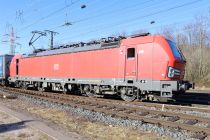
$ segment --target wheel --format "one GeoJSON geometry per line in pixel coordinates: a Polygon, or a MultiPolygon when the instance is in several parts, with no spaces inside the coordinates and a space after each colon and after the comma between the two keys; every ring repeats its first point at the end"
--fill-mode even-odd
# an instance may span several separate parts
{"type": "Polygon", "coordinates": [[[64,94],[68,94],[69,92],[70,91],[66,88],[64,88],[62,92],[64,94]]]}
{"type": "Polygon", "coordinates": [[[62,89],[62,93],[65,94],[69,94],[70,93],[70,89],[69,89],[67,84],[65,84],[62,89]]]}
{"type": "Polygon", "coordinates": [[[90,89],[90,86],[86,85],[84,88],[84,90],[85,94],[89,97],[93,97],[95,95],[94,91],[90,89]]]}
{"type": "Polygon", "coordinates": [[[20,86],[19,82],[17,81],[15,81],[14,84],[15,87],[19,88],[20,86]]]}
{"type": "Polygon", "coordinates": [[[121,92],[121,98],[125,101],[130,102],[135,100],[137,96],[134,90],[131,88],[130,89],[122,88],[120,92],[121,92]]]}
{"type": "Polygon", "coordinates": [[[91,97],[95,96],[95,92],[92,90],[87,92],[86,91],[86,95],[90,97],[91,97]]]}
{"type": "Polygon", "coordinates": [[[44,92],[45,90],[45,88],[41,87],[36,88],[39,90],[37,91],[44,92]]]}
{"type": "Polygon", "coordinates": [[[5,80],[2,80],[1,83],[2,86],[6,86],[6,84],[5,80]]]}
{"type": "Polygon", "coordinates": [[[21,86],[22,89],[27,90],[28,89],[28,85],[27,85],[24,83],[22,83],[21,86]]]}

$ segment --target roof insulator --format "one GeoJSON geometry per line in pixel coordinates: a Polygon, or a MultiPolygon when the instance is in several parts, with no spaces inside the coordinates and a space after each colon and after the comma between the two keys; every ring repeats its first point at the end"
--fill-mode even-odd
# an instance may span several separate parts
{"type": "Polygon", "coordinates": [[[81,4],[81,9],[87,8],[86,7],[86,5],[84,3],[82,6],[81,4]]]}

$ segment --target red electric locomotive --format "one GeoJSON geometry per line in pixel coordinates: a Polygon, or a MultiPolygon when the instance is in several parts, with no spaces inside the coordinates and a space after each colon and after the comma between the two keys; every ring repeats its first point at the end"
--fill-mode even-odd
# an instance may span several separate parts
{"type": "Polygon", "coordinates": [[[159,35],[137,35],[126,38],[121,37],[117,38],[110,37],[107,39],[103,39],[100,41],[94,41],[86,43],[80,42],[82,43],[61,46],[51,49],[39,51],[26,55],[17,55],[13,57],[10,66],[10,75],[8,79],[9,83],[19,87],[27,88],[30,87],[35,88],[42,91],[49,90],[61,91],[65,92],[77,90],[90,96],[102,96],[106,94],[115,94],[121,96],[123,100],[131,101],[137,98],[145,98],[158,96],[161,97],[171,97],[178,92],[187,90],[193,86],[187,81],[183,81],[186,61],[181,51],[176,47],[175,43],[159,35]]]}

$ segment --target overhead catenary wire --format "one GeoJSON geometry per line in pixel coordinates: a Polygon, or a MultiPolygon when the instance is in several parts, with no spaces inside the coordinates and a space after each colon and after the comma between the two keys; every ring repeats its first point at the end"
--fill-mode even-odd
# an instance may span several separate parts
{"type": "Polygon", "coordinates": [[[73,5],[79,2],[81,0],[77,0],[75,1],[70,4],[66,5],[63,7],[58,9],[43,17],[28,25],[18,30],[19,31],[25,30],[26,29],[44,20],[45,20],[50,17],[56,14],[57,13],[58,13],[73,5]]]}
{"type": "MultiPolygon", "coordinates": [[[[104,15],[106,15],[110,13],[114,13],[121,12],[121,10],[124,10],[129,8],[133,8],[143,4],[145,4],[149,2],[153,1],[155,0],[148,0],[137,4],[135,4],[128,6],[120,8],[120,9],[108,11],[109,12],[100,13],[94,16],[87,17],[82,19],[75,20],[73,23],[76,23],[81,22],[95,18],[100,17],[104,15]]],[[[153,6],[154,5],[148,5],[150,6],[145,6],[143,9],[153,6]]]]}
{"type": "MultiPolygon", "coordinates": [[[[105,29],[111,28],[116,26],[118,26],[118,24],[115,24],[112,26],[109,25],[110,27],[108,27],[107,28],[105,27],[105,29]]],[[[101,27],[99,29],[96,29],[97,31],[94,31],[95,30],[91,31],[92,34],[94,32],[100,31],[104,29],[101,29],[101,27]]],[[[122,23],[119,23],[119,25],[122,25],[122,23]]],[[[57,26],[56,28],[60,27],[60,26],[57,26]]],[[[136,20],[132,20],[132,21],[136,21],[137,19],[136,20]]],[[[90,17],[90,18],[93,18],[93,17],[90,17]]],[[[149,17],[148,15],[147,17],[149,17]]],[[[83,22],[82,20],[81,22],[83,22]]],[[[128,23],[130,23],[130,21],[128,23]]],[[[36,24],[40,22],[38,22],[36,24]]],[[[102,28],[104,28],[103,26],[102,28]]],[[[85,32],[84,34],[86,34],[85,32]]],[[[71,38],[71,37],[68,37],[71,38]]],[[[52,15],[53,16],[53,15],[52,15]]],[[[130,19],[129,20],[130,20],[130,19]]],[[[138,19],[139,20],[139,19],[138,19]]],[[[124,22],[124,21],[123,21],[124,22]]],[[[123,23],[124,24],[124,23],[123,23]]],[[[34,24],[35,25],[35,24],[34,24]]],[[[106,25],[105,25],[106,26],[106,25]]],[[[79,35],[78,35],[79,36],[79,35]]]]}
{"type": "MultiPolygon", "coordinates": [[[[59,28],[62,27],[63,27],[63,22],[60,24],[50,28],[45,28],[49,30],[54,30],[59,28]]],[[[31,24],[22,28],[22,30],[20,29],[22,31],[23,31],[28,28],[34,25],[40,23],[37,21],[36,23],[34,22],[31,24]]],[[[68,8],[68,6],[70,7],[71,6],[74,4],[75,4],[81,0],[76,0],[78,1],[75,1],[69,5],[67,6],[64,10],[67,8],[68,8]]],[[[89,5],[96,1],[96,0],[93,1],[93,0],[89,2],[88,1],[88,5],[89,5]]],[[[20,38],[24,39],[22,38],[28,38],[28,36],[24,36],[20,38]]],[[[55,13],[55,14],[60,12],[61,11],[56,10],[59,11],[55,13]]],[[[84,3],[87,4],[87,1],[84,3]]],[[[115,2],[116,4],[116,1],[115,2]]]]}
{"type": "MultiPolygon", "coordinates": [[[[90,31],[82,34],[80,34],[70,37],[72,39],[72,38],[75,38],[83,35],[89,34],[95,32],[95,31],[90,31]]],[[[192,27],[187,29],[179,29],[174,32],[179,33],[179,32],[188,31],[195,29],[192,27]]],[[[206,27],[207,29],[210,29],[210,24],[204,24],[203,27],[206,27]]],[[[163,25],[157,27],[151,27],[150,29],[159,28],[163,27],[163,25]]],[[[174,24],[170,24],[170,25],[165,25],[165,26],[171,26],[174,25],[174,24]]],[[[177,23],[177,24],[181,24],[182,22],[181,23],[177,23]]],[[[102,31],[103,29],[99,31],[102,31]]],[[[176,25],[176,24],[175,24],[176,25]]],[[[64,41],[65,41],[65,40],[64,41]]]]}
{"type": "MultiPolygon", "coordinates": [[[[67,4],[63,7],[59,9],[58,9],[55,11],[51,13],[46,16],[43,17],[28,25],[23,27],[20,29],[18,29],[19,33],[21,33],[26,29],[33,26],[34,25],[35,25],[44,20],[45,20],[50,17],[53,16],[58,13],[66,9],[79,2],[80,1],[82,0],[76,0],[74,1],[73,1],[69,4],[67,4]]],[[[54,27],[48,28],[43,29],[46,30],[44,29],[53,30],[64,26],[61,24],[54,27]]],[[[93,1],[93,0],[92,1],[87,4],[89,4],[94,2],[97,0],[93,1]]],[[[21,37],[23,38],[27,38],[27,36],[23,36],[25,37],[21,37]]]]}
{"type": "MultiPolygon", "coordinates": [[[[95,18],[100,17],[104,15],[106,15],[110,13],[114,13],[115,14],[121,11],[120,10],[120,9],[116,9],[118,10],[114,10],[103,13],[100,13],[96,15],[86,18],[82,18],[71,22],[73,24],[83,22],[87,20],[89,20],[95,18]]],[[[133,8],[140,5],[153,1],[155,0],[147,0],[147,1],[137,4],[128,6],[121,8],[121,10],[125,11],[125,9],[132,8],[133,8]]],[[[151,4],[153,5],[149,4],[151,5],[145,6],[142,8],[140,9],[142,10],[147,9],[145,8],[151,7],[157,4],[151,4]]],[[[59,28],[63,26],[57,26],[50,28],[54,30],[59,28]]],[[[166,2],[164,1],[157,3],[160,4],[163,2],[166,2]]],[[[136,11],[134,10],[132,9],[132,11],[136,11]]],[[[137,10],[139,10],[138,8],[137,10]]]]}
{"type": "MultiPolygon", "coordinates": [[[[131,8],[135,8],[137,6],[142,5],[153,1],[155,0],[146,0],[146,1],[138,3],[139,4],[133,4],[125,7],[119,8],[124,11],[126,9],[131,8]]],[[[94,18],[99,17],[99,15],[101,16],[106,15],[110,13],[115,13],[119,12],[119,9],[115,10],[117,9],[110,11],[109,11],[105,13],[100,13],[96,16],[97,15],[93,16],[87,18],[90,18],[87,20],[94,18]]],[[[63,24],[63,23],[60,24],[53,27],[47,29],[51,30],[55,30],[59,28],[64,27],[63,24]]],[[[76,21],[75,21],[70,22],[74,24],[76,23],[83,22],[88,19],[84,18],[86,19],[82,18],[80,19],[79,19],[76,21]]],[[[152,6],[156,5],[156,2],[155,4],[151,4],[147,6],[143,6],[145,7],[140,9],[142,10],[152,6]]],[[[96,11],[93,12],[97,13],[102,10],[100,9],[96,11]]],[[[159,4],[163,3],[161,2],[157,3],[159,4]]],[[[117,2],[119,1],[115,1],[115,3],[117,2]]],[[[108,4],[112,4],[114,3],[110,3],[108,4]]],[[[21,38],[25,38],[27,37],[23,37],[21,38]]],[[[163,2],[165,2],[164,0],[163,2]]]]}
{"type": "MultiPolygon", "coordinates": [[[[161,11],[163,10],[157,11],[159,12],[155,12],[153,13],[148,15],[144,15],[135,19],[134,17],[132,20],[129,19],[129,22],[121,21],[119,21],[121,22],[113,25],[107,25],[109,26],[111,27],[99,27],[102,28],[111,28],[115,26],[118,26],[120,24],[129,23],[131,21],[132,21],[132,22],[137,20],[141,18],[141,19],[147,17],[151,16],[153,14],[154,15],[162,12],[166,12],[175,8],[177,8],[189,5],[190,4],[192,4],[199,1],[197,0],[198,1],[188,2],[190,3],[185,3],[182,5],[177,6],[161,11]]],[[[53,30],[61,27],[63,26],[58,25],[60,26],[57,26],[49,29],[53,30]]],[[[149,1],[153,1],[154,0],[150,0],[146,1],[140,4],[151,2],[149,1]]],[[[95,31],[89,31],[86,33],[91,33],[95,31]]],[[[134,5],[130,6],[127,6],[127,8],[131,7],[134,5]]],[[[90,18],[95,18],[95,16],[94,16],[90,18]]],[[[99,30],[99,28],[98,30],[97,28],[95,32],[99,30]]],[[[86,34],[85,32],[84,34],[86,34]]]]}
{"type": "Polygon", "coordinates": [[[194,0],[196,1],[189,2],[179,5],[175,6],[165,9],[150,13],[151,14],[148,14],[141,16],[131,18],[124,20],[122,20],[113,24],[110,24],[103,27],[101,27],[97,29],[92,30],[85,33],[79,34],[75,36],[69,37],[68,37],[69,39],[73,37],[74,38],[78,36],[79,36],[91,33],[100,31],[105,29],[115,27],[113,26],[118,26],[122,24],[126,23],[130,21],[133,21],[137,19],[142,19],[147,17],[156,15],[162,13],[174,10],[175,9],[176,9],[187,6],[194,4],[201,1],[202,0],[194,0]]]}
{"type": "MultiPolygon", "coordinates": [[[[53,30],[58,28],[63,27],[59,25],[59,26],[53,27],[53,28],[51,28],[51,30],[53,29],[53,30]]],[[[146,3],[154,0],[149,0],[142,3],[141,4],[146,3]]],[[[181,5],[180,7],[182,6],[185,6],[185,4],[190,4],[190,3],[185,3],[184,5],[181,5]]],[[[127,8],[132,7],[133,5],[132,6],[128,6],[127,8]]],[[[152,14],[148,15],[145,16],[148,17],[152,14]]],[[[167,10],[171,10],[171,8],[166,10],[166,12],[167,10]]],[[[132,21],[135,21],[135,19],[132,19],[132,21]]],[[[173,7],[173,8],[178,8],[178,7],[173,7]]],[[[95,18],[95,16],[92,17],[92,18],[95,18]]],[[[159,11],[159,12],[163,12],[163,11],[159,11]]],[[[140,18],[144,18],[144,17],[140,17],[140,18]]],[[[157,13],[154,13],[154,14],[157,14],[157,13]]],[[[139,17],[138,18],[136,18],[138,20],[139,17]]],[[[82,19],[77,20],[78,21],[82,19]]],[[[192,3],[194,3],[194,1],[192,3]]],[[[111,25],[112,27],[113,25],[111,25]]],[[[195,1],[198,2],[198,1],[195,1]]],[[[164,11],[165,12],[165,10],[164,11]]],[[[110,11],[109,12],[110,12],[110,11]]],[[[130,19],[129,20],[130,20],[130,19]]],[[[74,21],[75,22],[75,21],[74,21]]],[[[130,21],[129,21],[130,22],[130,21]]],[[[120,24],[120,23],[119,23],[120,24]]],[[[122,24],[122,23],[121,23],[122,24]]],[[[123,23],[124,24],[124,23],[123,23]]],[[[117,25],[116,26],[117,26],[117,25]]],[[[103,28],[103,27],[102,28],[103,28]]]]}

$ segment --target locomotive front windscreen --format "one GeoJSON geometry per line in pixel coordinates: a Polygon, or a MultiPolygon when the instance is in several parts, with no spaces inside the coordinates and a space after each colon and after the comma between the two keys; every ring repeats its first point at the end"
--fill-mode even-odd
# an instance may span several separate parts
{"type": "Polygon", "coordinates": [[[172,51],[175,58],[177,58],[181,60],[184,60],[185,62],[185,58],[181,51],[178,49],[175,43],[169,40],[167,40],[172,51]]]}
{"type": "Polygon", "coordinates": [[[3,56],[0,56],[0,77],[3,77],[3,56]]]}

